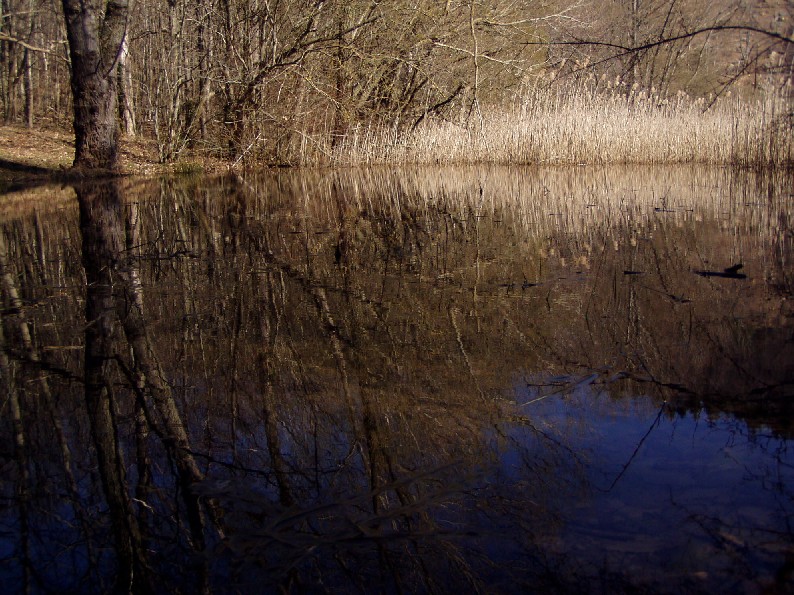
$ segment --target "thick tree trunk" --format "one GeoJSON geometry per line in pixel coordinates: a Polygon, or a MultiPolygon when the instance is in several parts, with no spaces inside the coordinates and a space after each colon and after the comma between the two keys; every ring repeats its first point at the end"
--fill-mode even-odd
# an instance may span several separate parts
{"type": "Polygon", "coordinates": [[[118,90],[117,65],[126,31],[129,6],[128,0],[108,0],[103,12],[96,3],[83,0],[62,0],[71,57],[71,84],[74,107],[75,155],[74,168],[81,170],[116,170],[118,166],[118,90]]]}

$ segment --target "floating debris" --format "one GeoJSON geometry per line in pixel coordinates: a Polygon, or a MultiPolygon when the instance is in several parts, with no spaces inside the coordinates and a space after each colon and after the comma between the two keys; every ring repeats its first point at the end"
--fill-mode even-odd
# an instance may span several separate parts
{"type": "Polygon", "coordinates": [[[695,273],[704,277],[714,277],[736,279],[746,279],[748,275],[738,272],[743,266],[743,264],[739,263],[724,269],[722,271],[718,271],[696,270],[695,273]]]}

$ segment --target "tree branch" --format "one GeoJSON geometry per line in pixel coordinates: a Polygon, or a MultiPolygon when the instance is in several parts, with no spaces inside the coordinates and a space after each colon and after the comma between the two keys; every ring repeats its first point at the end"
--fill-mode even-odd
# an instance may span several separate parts
{"type": "Polygon", "coordinates": [[[0,41],[5,41],[19,45],[28,50],[46,53],[50,53],[52,51],[50,49],[38,47],[30,44],[22,40],[6,34],[0,32],[0,41]]]}
{"type": "Polygon", "coordinates": [[[716,25],[714,26],[706,27],[685,33],[634,46],[628,46],[616,43],[592,40],[579,39],[564,41],[524,42],[523,45],[528,46],[537,45],[582,46],[604,47],[621,51],[612,58],[645,51],[660,46],[695,37],[707,33],[731,31],[739,31],[756,33],[787,44],[794,44],[794,39],[775,32],[748,25],[716,25]]]}

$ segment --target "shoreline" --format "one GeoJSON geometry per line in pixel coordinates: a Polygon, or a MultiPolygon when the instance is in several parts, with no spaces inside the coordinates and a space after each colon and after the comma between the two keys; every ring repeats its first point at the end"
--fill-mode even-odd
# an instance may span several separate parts
{"type": "MultiPolygon", "coordinates": [[[[12,124],[2,124],[0,128],[0,189],[6,189],[10,187],[74,181],[86,176],[71,170],[74,154],[74,137],[70,130],[52,127],[30,128],[12,124]]],[[[207,173],[226,171],[231,165],[218,160],[201,159],[191,155],[186,159],[171,163],[163,164],[158,162],[155,141],[141,137],[122,137],[120,144],[120,172],[100,172],[96,177],[108,175],[131,176],[157,176],[192,171],[207,173]]]]}
{"type": "MultiPolygon", "coordinates": [[[[522,117],[508,123],[507,113],[494,117],[478,136],[454,126],[437,123],[399,138],[377,130],[353,131],[340,143],[341,151],[326,162],[288,162],[283,164],[245,160],[240,163],[207,156],[195,151],[187,151],[175,162],[161,164],[155,139],[121,135],[119,146],[119,172],[82,172],[71,168],[74,157],[74,137],[70,129],[48,125],[30,129],[17,124],[0,125],[0,188],[2,192],[50,183],[72,183],[91,178],[176,175],[183,174],[214,174],[251,169],[292,168],[420,167],[496,165],[510,166],[667,165],[682,164],[736,168],[740,170],[790,171],[792,167],[791,143],[786,130],[770,131],[768,122],[757,122],[738,135],[735,130],[723,130],[725,115],[712,117],[711,129],[704,125],[704,115],[687,113],[689,130],[699,126],[707,128],[697,139],[681,142],[679,131],[669,131],[676,121],[669,118],[660,123],[657,113],[645,114],[627,125],[625,114],[591,110],[585,114],[595,118],[604,130],[594,137],[587,131],[596,125],[591,121],[585,126],[566,112],[545,114],[541,119],[522,117]]],[[[780,122],[785,130],[790,125],[785,116],[780,122]]]]}

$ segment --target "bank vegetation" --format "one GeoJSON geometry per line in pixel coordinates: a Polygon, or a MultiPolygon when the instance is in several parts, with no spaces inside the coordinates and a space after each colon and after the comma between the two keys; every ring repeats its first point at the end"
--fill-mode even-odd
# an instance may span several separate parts
{"type": "MultiPolygon", "coordinates": [[[[155,161],[190,169],[214,158],[233,165],[333,165],[478,162],[562,164],[703,162],[744,166],[783,166],[792,164],[792,7],[788,1],[720,0],[705,4],[689,0],[535,2],[527,0],[368,1],[173,0],[130,4],[127,31],[115,62],[119,100],[118,121],[127,143],[150,140],[155,161]]],[[[70,130],[73,117],[71,67],[62,3],[52,0],[5,0],[0,11],[0,117],[5,124],[70,130]]],[[[94,17],[105,18],[105,3],[97,0],[80,5],[94,17]]]]}

